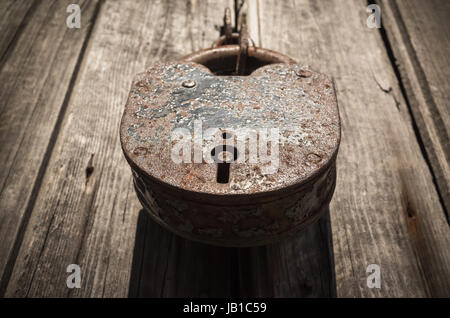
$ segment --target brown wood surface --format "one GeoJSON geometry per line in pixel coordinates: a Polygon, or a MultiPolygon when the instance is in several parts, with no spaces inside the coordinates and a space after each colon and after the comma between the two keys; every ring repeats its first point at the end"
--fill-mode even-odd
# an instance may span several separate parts
{"type": "Polygon", "coordinates": [[[444,76],[448,70],[448,56],[435,56],[449,46],[447,33],[439,48],[424,49],[439,42],[439,22],[420,28],[404,10],[414,10],[424,22],[431,17],[443,20],[445,16],[427,7],[421,15],[418,1],[387,6],[385,19],[394,25],[387,32],[398,50],[393,50],[399,64],[402,77],[409,79],[411,87],[398,81],[386,45],[379,30],[367,28],[367,0],[306,1],[249,0],[243,8],[248,15],[249,33],[257,45],[280,51],[311,67],[334,77],[343,128],[342,142],[338,160],[338,184],[330,209],[317,223],[290,239],[263,247],[237,249],[214,247],[185,240],[161,228],[142,209],[134,192],[130,170],[122,154],[118,135],[120,119],[133,76],[157,61],[173,59],[210,45],[217,38],[225,7],[235,1],[203,0],[178,1],[114,0],[82,2],[82,28],[70,30],[65,26],[67,1],[23,1],[13,7],[10,0],[0,3],[0,15],[11,23],[0,22],[0,77],[2,84],[0,88],[0,159],[5,165],[0,174],[0,294],[9,297],[203,297],[214,296],[317,297],[330,296],[351,297],[450,296],[450,235],[444,207],[448,198],[448,82],[444,76]],[[381,268],[381,289],[369,289],[366,284],[368,264],[379,264],[381,268]],[[82,280],[81,289],[67,289],[68,264],[80,264],[82,280]],[[413,73],[421,65],[426,80],[413,73]],[[391,19],[401,12],[403,26],[391,19]],[[428,136],[430,142],[420,149],[428,136]]]}

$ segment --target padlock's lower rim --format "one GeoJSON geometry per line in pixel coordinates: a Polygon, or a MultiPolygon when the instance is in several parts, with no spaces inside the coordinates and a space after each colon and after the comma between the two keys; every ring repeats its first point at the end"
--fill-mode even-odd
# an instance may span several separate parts
{"type": "MultiPolygon", "coordinates": [[[[264,245],[274,244],[290,237],[303,230],[309,226],[317,222],[329,209],[329,202],[309,218],[305,220],[302,224],[288,231],[275,236],[257,239],[251,239],[253,238],[234,240],[232,241],[208,238],[202,239],[196,236],[187,234],[187,233],[177,230],[164,222],[160,219],[153,216],[149,210],[150,208],[145,204],[143,200],[139,198],[145,212],[149,214],[154,221],[165,229],[181,237],[196,242],[221,247],[235,247],[239,248],[265,246],[264,245]]],[[[140,196],[139,191],[135,188],[138,197],[140,196]]]]}
{"type": "MultiPolygon", "coordinates": [[[[287,230],[279,232],[275,234],[266,234],[249,237],[231,237],[218,238],[180,230],[177,227],[167,223],[162,219],[157,210],[151,208],[148,204],[147,200],[142,192],[149,187],[148,183],[144,185],[145,189],[141,189],[138,185],[138,180],[134,177],[134,186],[139,200],[147,213],[149,213],[150,217],[166,229],[178,235],[187,239],[207,244],[226,247],[250,247],[270,244],[275,243],[300,231],[319,220],[320,217],[327,211],[336,187],[336,169],[335,164],[324,172],[326,182],[330,182],[329,178],[331,178],[331,188],[326,191],[324,199],[320,201],[320,206],[307,216],[303,218],[302,222],[287,230]]],[[[243,204],[234,202],[234,208],[242,208],[243,204]]],[[[201,218],[208,216],[208,211],[205,211],[205,216],[197,216],[201,218]]],[[[266,202],[259,201],[255,204],[259,205],[266,203],[266,202]]],[[[153,199],[157,198],[157,194],[153,193],[153,199]]],[[[237,216],[242,217],[239,212],[235,212],[237,216]]],[[[278,197],[275,201],[284,200],[278,197]]],[[[308,187],[312,189],[315,183],[308,187]]],[[[179,199],[175,193],[173,197],[179,199]]],[[[227,208],[233,210],[231,206],[227,208]]],[[[253,205],[256,203],[253,199],[253,205]]],[[[289,198],[284,199],[289,201],[289,198]]]]}

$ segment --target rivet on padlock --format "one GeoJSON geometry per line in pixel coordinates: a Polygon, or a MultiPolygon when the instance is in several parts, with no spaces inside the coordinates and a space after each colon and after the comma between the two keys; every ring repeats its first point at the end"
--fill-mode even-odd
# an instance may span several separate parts
{"type": "MultiPolygon", "coordinates": [[[[335,162],[340,140],[340,122],[333,82],[329,77],[297,64],[290,58],[280,53],[249,45],[244,18],[239,35],[233,34],[229,25],[224,25],[225,34],[211,48],[195,52],[173,63],[158,63],[134,79],[122,119],[120,133],[122,147],[126,158],[132,169],[137,195],[143,206],[158,223],[183,237],[207,243],[226,246],[251,246],[271,243],[286,235],[294,233],[317,220],[327,208],[334,191],[336,180],[335,162]]],[[[225,17],[224,21],[228,24],[230,19],[225,17]]]]}

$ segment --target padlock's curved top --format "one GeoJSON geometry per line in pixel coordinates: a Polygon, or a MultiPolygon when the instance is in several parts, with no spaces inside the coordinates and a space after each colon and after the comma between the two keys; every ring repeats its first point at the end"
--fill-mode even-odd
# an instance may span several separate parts
{"type": "Polygon", "coordinates": [[[121,143],[126,158],[132,168],[138,195],[142,203],[157,221],[180,235],[208,243],[231,246],[249,246],[270,242],[284,234],[293,232],[318,218],[330,201],[335,186],[335,161],[340,139],[340,122],[333,82],[329,77],[294,63],[279,63],[266,65],[256,69],[248,76],[218,76],[202,65],[184,60],[178,62],[157,64],[135,78],[123,115],[120,132],[121,143]],[[226,143],[229,160],[225,151],[221,154],[227,163],[217,163],[217,152],[226,143]],[[226,180],[219,180],[221,170],[226,170],[226,180]]]}

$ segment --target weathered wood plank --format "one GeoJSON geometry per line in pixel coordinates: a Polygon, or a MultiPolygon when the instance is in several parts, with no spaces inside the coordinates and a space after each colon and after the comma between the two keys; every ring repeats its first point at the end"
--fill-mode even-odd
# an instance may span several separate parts
{"type": "Polygon", "coordinates": [[[331,236],[329,223],[326,216],[318,223],[299,234],[295,240],[289,239],[273,245],[253,248],[223,248],[196,243],[171,234],[155,223],[142,210],[138,227],[141,227],[137,235],[129,296],[136,297],[328,297],[335,295],[334,283],[330,253],[331,249],[331,236]],[[296,284],[291,284],[294,276],[296,284]]]}
{"type": "MultiPolygon", "coordinates": [[[[90,20],[94,16],[97,1],[79,1],[83,11],[84,28],[76,30],[67,29],[65,21],[67,5],[74,1],[43,1],[35,8],[11,53],[0,72],[0,120],[1,124],[0,129],[0,160],[2,167],[0,174],[0,241],[2,242],[0,250],[0,271],[1,289],[5,288],[21,238],[21,233],[28,219],[30,205],[34,202],[35,190],[38,186],[47,160],[48,150],[52,148],[54,135],[57,131],[60,115],[64,113],[66,93],[71,87],[72,78],[77,68],[77,63],[89,30],[90,20]]],[[[24,6],[22,2],[18,2],[19,8],[24,6]]],[[[12,13],[19,10],[8,8],[12,13]]]]}
{"type": "MultiPolygon", "coordinates": [[[[259,1],[261,44],[265,47],[281,51],[297,59],[300,63],[308,64],[314,69],[330,74],[335,78],[343,128],[342,142],[338,159],[338,182],[336,192],[330,208],[333,238],[337,293],[340,297],[415,296],[449,296],[450,287],[450,232],[430,172],[422,155],[411,125],[410,117],[378,31],[367,27],[366,1],[347,1],[344,6],[341,1],[315,1],[298,0],[290,2],[270,1],[259,1]],[[366,269],[369,264],[379,264],[381,268],[381,289],[369,289],[366,284],[367,274],[366,269]]],[[[300,283],[294,271],[285,273],[286,279],[294,284],[300,283]]],[[[281,258],[289,263],[296,260],[282,252],[281,258]]],[[[302,253],[300,246],[293,255],[302,253]]]]}
{"type": "Polygon", "coordinates": [[[237,255],[235,249],[212,246],[190,241],[170,233],[151,220],[146,211],[141,211],[139,225],[143,225],[145,233],[143,236],[137,235],[136,242],[143,242],[141,251],[134,260],[132,272],[133,278],[131,283],[129,296],[134,297],[229,297],[237,294],[237,255]]]}
{"type": "Polygon", "coordinates": [[[36,1],[18,0],[4,0],[0,2],[0,66],[3,62],[6,52],[13,46],[20,35],[23,28],[27,23],[30,17],[36,11],[36,7],[39,3],[36,1]]]}
{"type": "Polygon", "coordinates": [[[303,231],[278,243],[266,246],[240,250],[239,256],[240,266],[240,296],[245,297],[335,297],[336,295],[331,236],[331,228],[329,220],[329,211],[317,222],[303,231]]]}
{"type": "MultiPolygon", "coordinates": [[[[182,240],[161,229],[144,215],[138,220],[139,205],[132,189],[129,170],[121,155],[118,139],[118,124],[132,76],[156,60],[169,59],[209,45],[216,35],[210,27],[222,19],[223,3],[189,1],[185,7],[171,2],[120,2],[106,1],[74,89],[62,128],[35,204],[6,296],[219,296],[240,295],[277,296],[319,296],[334,293],[333,281],[326,272],[329,262],[320,258],[323,252],[316,248],[330,243],[326,218],[303,233],[298,239],[263,248],[237,250],[216,248],[182,240]],[[82,289],[71,291],[65,285],[67,264],[80,263],[82,270],[82,289]],[[324,244],[311,247],[312,241],[324,244]],[[235,277],[239,272],[240,278],[236,284],[235,277]]],[[[339,296],[406,296],[443,295],[448,288],[448,232],[432,181],[409,124],[410,120],[378,34],[365,28],[365,2],[355,0],[345,7],[338,1],[328,4],[300,2],[294,3],[259,2],[255,11],[262,17],[258,24],[262,46],[279,50],[335,76],[344,127],[344,135],[339,164],[338,189],[331,209],[339,296]],[[366,266],[371,263],[381,264],[382,290],[369,290],[366,286],[366,266]]]]}
{"type": "MultiPolygon", "coordinates": [[[[8,296],[89,296],[93,297],[110,296],[128,296],[128,291],[138,217],[140,206],[133,191],[130,170],[122,155],[118,134],[119,122],[133,76],[155,61],[175,58],[192,50],[209,46],[217,34],[212,27],[223,16],[223,1],[187,1],[181,5],[178,1],[131,1],[107,1],[103,4],[75,85],[61,129],[49,162],[49,167],[44,177],[6,294],[8,296]],[[82,273],[82,289],[70,290],[66,287],[66,267],[71,263],[80,264],[82,273]]],[[[204,283],[198,283],[200,293],[211,275],[202,276],[202,271],[208,263],[196,268],[196,259],[189,252],[190,246],[166,232],[150,226],[149,237],[152,246],[146,247],[144,253],[149,260],[159,260],[157,252],[166,253],[170,252],[166,267],[158,265],[158,272],[154,275],[145,273],[151,270],[151,262],[144,261],[144,284],[157,284],[161,277],[166,277],[159,290],[162,295],[172,295],[170,284],[172,268],[182,274],[184,264],[190,264],[188,280],[203,279],[204,283]]],[[[221,284],[211,282],[212,286],[204,289],[223,288],[221,284]]],[[[228,264],[217,264],[225,268],[228,264]]],[[[188,293],[182,290],[179,294],[188,293]]]]}
{"type": "Polygon", "coordinates": [[[450,49],[450,1],[431,0],[427,1],[413,0],[411,1],[380,1],[382,10],[382,20],[394,53],[412,113],[434,174],[439,191],[448,216],[450,209],[450,80],[450,57],[448,53],[450,49]]]}

